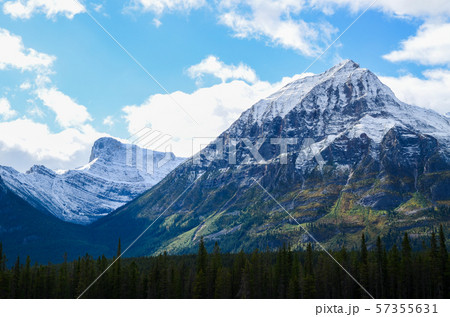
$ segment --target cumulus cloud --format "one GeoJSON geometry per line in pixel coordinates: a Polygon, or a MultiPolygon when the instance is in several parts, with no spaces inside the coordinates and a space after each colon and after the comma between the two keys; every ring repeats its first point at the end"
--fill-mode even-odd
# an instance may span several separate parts
{"type": "Polygon", "coordinates": [[[42,100],[43,104],[52,110],[56,115],[56,121],[62,128],[77,127],[83,125],[87,121],[91,121],[92,119],[85,106],[77,104],[72,98],[66,95],[54,87],[50,88],[41,88],[36,91],[38,98],[42,100]]]}
{"type": "Polygon", "coordinates": [[[299,76],[295,76],[292,78],[285,78],[281,81],[273,84],[261,81],[250,84],[241,80],[235,80],[204,88],[200,88],[192,93],[178,91],[168,95],[157,94],[150,96],[142,105],[133,105],[124,107],[125,118],[128,124],[128,129],[131,134],[147,126],[153,129],[172,136],[172,149],[178,156],[189,156],[193,154],[193,137],[216,137],[231,125],[240,115],[244,111],[260,99],[266,97],[299,76]],[[199,124],[194,123],[173,103],[172,97],[194,118],[199,124]]]}
{"type": "Polygon", "coordinates": [[[379,0],[375,1],[371,0],[247,0],[224,0],[208,3],[204,0],[132,0],[131,9],[154,13],[157,17],[152,20],[157,27],[161,25],[159,17],[166,12],[182,11],[189,12],[190,10],[208,6],[217,17],[219,22],[232,30],[235,37],[240,38],[247,38],[263,40],[272,45],[277,45],[288,49],[292,49],[306,56],[317,56],[331,40],[332,35],[338,30],[327,22],[313,23],[303,20],[302,13],[314,10],[319,10],[328,15],[334,14],[335,9],[346,8],[355,13],[363,11],[371,5],[371,10],[378,10],[391,15],[401,17],[413,17],[431,21],[446,20],[450,14],[450,1],[446,0],[413,1],[407,0],[379,0]]]}
{"type": "Polygon", "coordinates": [[[250,67],[242,63],[237,66],[233,65],[228,65],[221,61],[218,57],[214,56],[209,56],[202,60],[199,64],[193,65],[187,69],[187,71],[190,77],[196,79],[201,79],[205,75],[211,75],[222,80],[223,83],[231,79],[241,79],[246,81],[250,83],[255,83],[258,79],[254,70],[250,67]]]}
{"type": "Polygon", "coordinates": [[[105,117],[103,121],[103,125],[107,125],[105,126],[112,127],[115,123],[115,122],[112,116],[110,114],[109,116],[105,117]]]}
{"type": "MultiPolygon", "coordinates": [[[[187,12],[207,6],[211,8],[218,17],[219,22],[232,30],[234,37],[263,39],[274,45],[279,45],[286,48],[295,50],[307,56],[317,55],[321,50],[322,44],[328,42],[336,29],[326,22],[318,23],[309,23],[299,18],[299,14],[305,9],[311,9],[307,1],[289,0],[226,0],[208,3],[204,0],[133,0],[129,8],[143,12],[152,12],[158,17],[165,13],[178,11],[187,12]]],[[[153,22],[158,28],[161,24],[160,18],[154,18],[153,22]]]]}
{"type": "Polygon", "coordinates": [[[145,11],[149,11],[159,15],[163,14],[166,11],[172,12],[175,11],[185,11],[189,12],[190,10],[197,9],[206,5],[206,0],[133,0],[131,3],[131,8],[137,10],[145,11]]]}
{"type": "Polygon", "coordinates": [[[44,13],[47,18],[53,18],[60,14],[64,15],[71,20],[75,15],[80,13],[85,12],[85,8],[78,1],[70,0],[17,0],[15,1],[8,1],[4,3],[3,8],[3,12],[15,18],[28,19],[32,17],[36,13],[44,13]]]}
{"type": "MultiPolygon", "coordinates": [[[[47,54],[38,52],[31,48],[26,48],[20,36],[11,34],[8,30],[0,29],[0,70],[11,69],[22,71],[29,71],[35,77],[33,83],[27,80],[18,87],[22,93],[29,93],[33,98],[26,101],[32,105],[20,119],[10,120],[19,115],[6,98],[0,98],[0,118],[7,122],[0,122],[0,164],[11,166],[23,171],[35,164],[43,164],[53,168],[70,168],[85,164],[89,157],[90,148],[96,139],[104,135],[98,132],[86,123],[92,119],[86,108],[56,88],[51,82],[52,67],[55,57],[47,54]],[[55,120],[62,129],[57,132],[51,130],[47,124],[34,121],[27,117],[43,118],[45,114],[35,102],[40,100],[45,107],[55,113],[55,120]]],[[[24,7],[31,2],[23,3],[24,7]]],[[[53,2],[49,1],[49,5],[53,2]]]]}
{"type": "Polygon", "coordinates": [[[19,87],[22,90],[27,90],[31,88],[31,83],[28,81],[23,82],[19,87]]]}
{"type": "Polygon", "coordinates": [[[38,52],[31,48],[25,48],[21,37],[16,35],[11,34],[8,30],[0,28],[0,70],[11,68],[18,69],[22,71],[39,70],[48,69],[52,64],[56,57],[38,52]]]}
{"type": "Polygon", "coordinates": [[[11,106],[8,99],[4,97],[0,98],[0,117],[4,120],[8,120],[16,116],[17,114],[17,112],[11,108],[11,106]]]}
{"type": "Polygon", "coordinates": [[[448,88],[450,85],[450,70],[438,69],[425,71],[423,74],[424,78],[419,78],[412,75],[407,75],[399,77],[380,77],[381,80],[392,89],[398,98],[406,103],[432,109],[442,114],[444,114],[450,111],[450,92],[448,88]]]}
{"type": "Polygon", "coordinates": [[[0,165],[9,165],[14,162],[13,167],[24,172],[31,166],[37,164],[42,164],[54,169],[59,169],[74,168],[85,164],[88,160],[91,147],[95,140],[105,135],[97,132],[91,126],[86,125],[79,129],[70,128],[57,133],[52,133],[46,124],[38,123],[26,118],[23,118],[12,121],[0,123],[0,150],[2,154],[0,160],[0,165]]]}
{"type": "Polygon", "coordinates": [[[285,48],[293,49],[307,56],[313,56],[318,54],[321,50],[321,44],[330,40],[331,35],[337,30],[327,23],[308,23],[297,17],[306,6],[305,1],[291,0],[271,1],[249,0],[245,1],[237,0],[227,0],[220,3],[220,22],[233,30],[235,37],[242,38],[260,38],[268,40],[271,44],[279,45],[285,48]]]}
{"type": "Polygon", "coordinates": [[[417,34],[401,42],[401,49],[392,52],[382,57],[392,62],[407,61],[411,61],[426,65],[433,65],[446,64],[450,65],[450,23],[444,23],[442,24],[425,24],[420,27],[417,34]]]}

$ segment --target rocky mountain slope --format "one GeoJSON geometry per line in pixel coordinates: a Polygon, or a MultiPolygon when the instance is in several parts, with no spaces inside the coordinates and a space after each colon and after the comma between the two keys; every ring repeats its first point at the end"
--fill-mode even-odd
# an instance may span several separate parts
{"type": "Polygon", "coordinates": [[[176,157],[171,153],[167,154],[143,149],[137,146],[124,144],[113,138],[101,138],[94,143],[91,152],[90,160],[87,165],[73,170],[61,171],[54,171],[38,164],[25,173],[21,173],[10,167],[0,166],[0,176],[10,190],[38,209],[47,211],[62,220],[82,224],[88,224],[104,216],[140,195],[157,183],[185,159],[176,157]],[[154,165],[148,164],[141,163],[151,161],[154,165]],[[157,164],[164,160],[164,164],[157,164]]]}
{"type": "Polygon", "coordinates": [[[285,242],[297,247],[311,240],[287,215],[258,184],[262,185],[300,223],[304,224],[317,239],[330,247],[339,247],[344,243],[351,247],[363,230],[371,239],[377,235],[392,236],[407,230],[419,238],[439,222],[449,222],[448,207],[450,203],[450,119],[435,112],[403,103],[370,71],[348,60],[321,74],[299,79],[251,107],[217,139],[192,159],[181,165],[145,194],[92,225],[93,229],[105,233],[103,243],[120,236],[126,245],[154,221],[158,220],[129,252],[133,254],[154,254],[162,251],[177,252],[191,252],[201,235],[208,242],[220,241],[221,247],[227,251],[251,250],[255,248],[275,247],[285,242]],[[281,153],[279,139],[290,140],[286,145],[287,153],[281,153]]]}

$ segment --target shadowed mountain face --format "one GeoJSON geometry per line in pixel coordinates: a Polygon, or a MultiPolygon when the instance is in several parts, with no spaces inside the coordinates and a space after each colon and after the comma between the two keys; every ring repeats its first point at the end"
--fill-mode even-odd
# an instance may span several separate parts
{"type": "Polygon", "coordinates": [[[345,242],[350,248],[363,229],[370,237],[377,235],[390,235],[406,230],[422,235],[436,223],[448,221],[448,215],[438,206],[448,206],[450,202],[450,119],[432,111],[408,105],[398,100],[389,88],[382,84],[374,74],[351,61],[345,61],[322,74],[299,79],[251,107],[216,140],[194,157],[177,168],[147,193],[91,226],[105,234],[104,243],[120,236],[125,243],[130,242],[163,212],[168,209],[129,252],[135,255],[154,254],[165,250],[178,253],[192,251],[198,239],[203,235],[208,242],[218,241],[225,251],[251,250],[257,248],[275,247],[285,242],[296,247],[311,240],[257,183],[262,185],[299,223],[306,224],[312,234],[329,247],[338,247],[345,242]],[[282,150],[283,139],[286,151],[282,150]]]}
{"type": "Polygon", "coordinates": [[[28,254],[33,262],[46,263],[50,262],[57,263],[63,261],[66,252],[68,256],[68,260],[74,259],[88,251],[92,254],[112,253],[103,246],[95,244],[94,239],[89,237],[89,231],[87,227],[65,222],[45,212],[40,211],[12,192],[4,183],[0,176],[0,241],[2,242],[3,250],[8,258],[7,266],[13,266],[17,256],[21,256],[21,263],[24,263],[25,258],[28,254]]]}
{"type": "MultiPolygon", "coordinates": [[[[212,143],[191,159],[181,164],[147,192],[108,215],[85,227],[71,227],[55,241],[62,240],[54,250],[62,250],[66,240],[76,241],[71,251],[77,252],[80,244],[86,247],[85,251],[97,255],[100,251],[112,256],[120,237],[124,246],[128,245],[147,228],[151,227],[128,252],[127,256],[149,255],[161,252],[184,253],[193,251],[198,240],[203,236],[208,244],[219,240],[222,251],[232,251],[274,248],[286,243],[296,248],[312,240],[298,226],[296,222],[304,224],[315,238],[330,248],[339,248],[344,244],[350,248],[358,245],[361,232],[368,234],[369,246],[376,234],[394,238],[406,229],[418,239],[439,223],[448,223],[450,199],[450,119],[432,111],[408,105],[398,100],[389,88],[382,84],[374,74],[351,61],[345,61],[322,74],[302,78],[286,86],[276,93],[258,102],[247,111],[212,143]],[[295,221],[287,215],[286,211],[294,217],[295,221]]],[[[116,157],[117,151],[105,151],[99,145],[97,150],[112,158],[116,157]]],[[[28,211],[24,218],[35,216],[34,211],[28,211]]],[[[23,241],[15,240],[22,248],[27,248],[23,241]]],[[[10,214],[14,207],[1,209],[10,214]]],[[[11,226],[0,224],[9,231],[11,226]]],[[[49,251],[54,258],[56,252],[49,251]]]]}

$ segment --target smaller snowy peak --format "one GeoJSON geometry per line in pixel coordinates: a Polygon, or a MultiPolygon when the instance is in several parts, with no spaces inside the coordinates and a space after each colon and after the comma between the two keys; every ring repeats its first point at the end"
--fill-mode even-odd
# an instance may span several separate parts
{"type": "Polygon", "coordinates": [[[111,180],[121,181],[124,180],[130,182],[139,182],[143,181],[154,184],[176,165],[185,160],[185,158],[178,158],[171,152],[161,152],[155,151],[141,147],[135,144],[123,143],[113,138],[108,137],[104,137],[97,140],[92,147],[89,163],[76,169],[78,170],[111,180]]]}
{"type": "Polygon", "coordinates": [[[29,170],[24,173],[27,174],[38,174],[50,176],[55,176],[56,172],[42,165],[33,165],[29,170]]]}
{"type": "Polygon", "coordinates": [[[42,165],[35,165],[25,173],[21,173],[10,167],[0,166],[0,175],[9,189],[39,209],[46,210],[62,220],[83,224],[87,224],[109,213],[138,196],[156,184],[181,163],[186,159],[177,157],[172,153],[164,153],[143,149],[135,145],[126,144],[108,136],[96,141],[92,148],[89,163],[76,169],[63,171],[54,171],[42,165]]]}

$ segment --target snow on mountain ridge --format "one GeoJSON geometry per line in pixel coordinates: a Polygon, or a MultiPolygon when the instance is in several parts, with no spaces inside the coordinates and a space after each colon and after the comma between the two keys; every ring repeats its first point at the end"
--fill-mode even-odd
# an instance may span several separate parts
{"type": "Polygon", "coordinates": [[[367,69],[358,67],[360,66],[351,60],[346,60],[321,74],[304,77],[294,81],[268,97],[259,101],[243,114],[242,118],[252,120],[260,124],[265,121],[270,120],[277,116],[284,118],[287,114],[309,97],[312,95],[322,97],[317,103],[323,112],[328,104],[327,94],[316,93],[317,88],[323,86],[336,88],[343,83],[355,87],[355,84],[362,83],[364,87],[350,91],[354,99],[363,98],[369,98],[377,96],[380,91],[393,98],[395,97],[392,91],[381,83],[376,76],[367,69]],[[365,94],[357,95],[360,90],[365,91],[365,94]]]}
{"type": "Polygon", "coordinates": [[[242,114],[238,121],[233,124],[228,131],[230,135],[237,136],[247,127],[255,125],[262,129],[277,117],[287,121],[297,119],[296,125],[301,124],[308,128],[302,132],[308,132],[309,136],[318,141],[329,135],[338,135],[345,132],[356,137],[356,133],[367,133],[375,142],[379,143],[386,132],[395,125],[408,127],[425,134],[429,134],[450,146],[450,118],[440,115],[432,110],[406,104],[398,99],[389,87],[383,84],[370,70],[363,68],[351,60],[346,60],[321,74],[301,78],[285,86],[280,90],[268,97],[259,101],[249,109],[242,114]]]}

